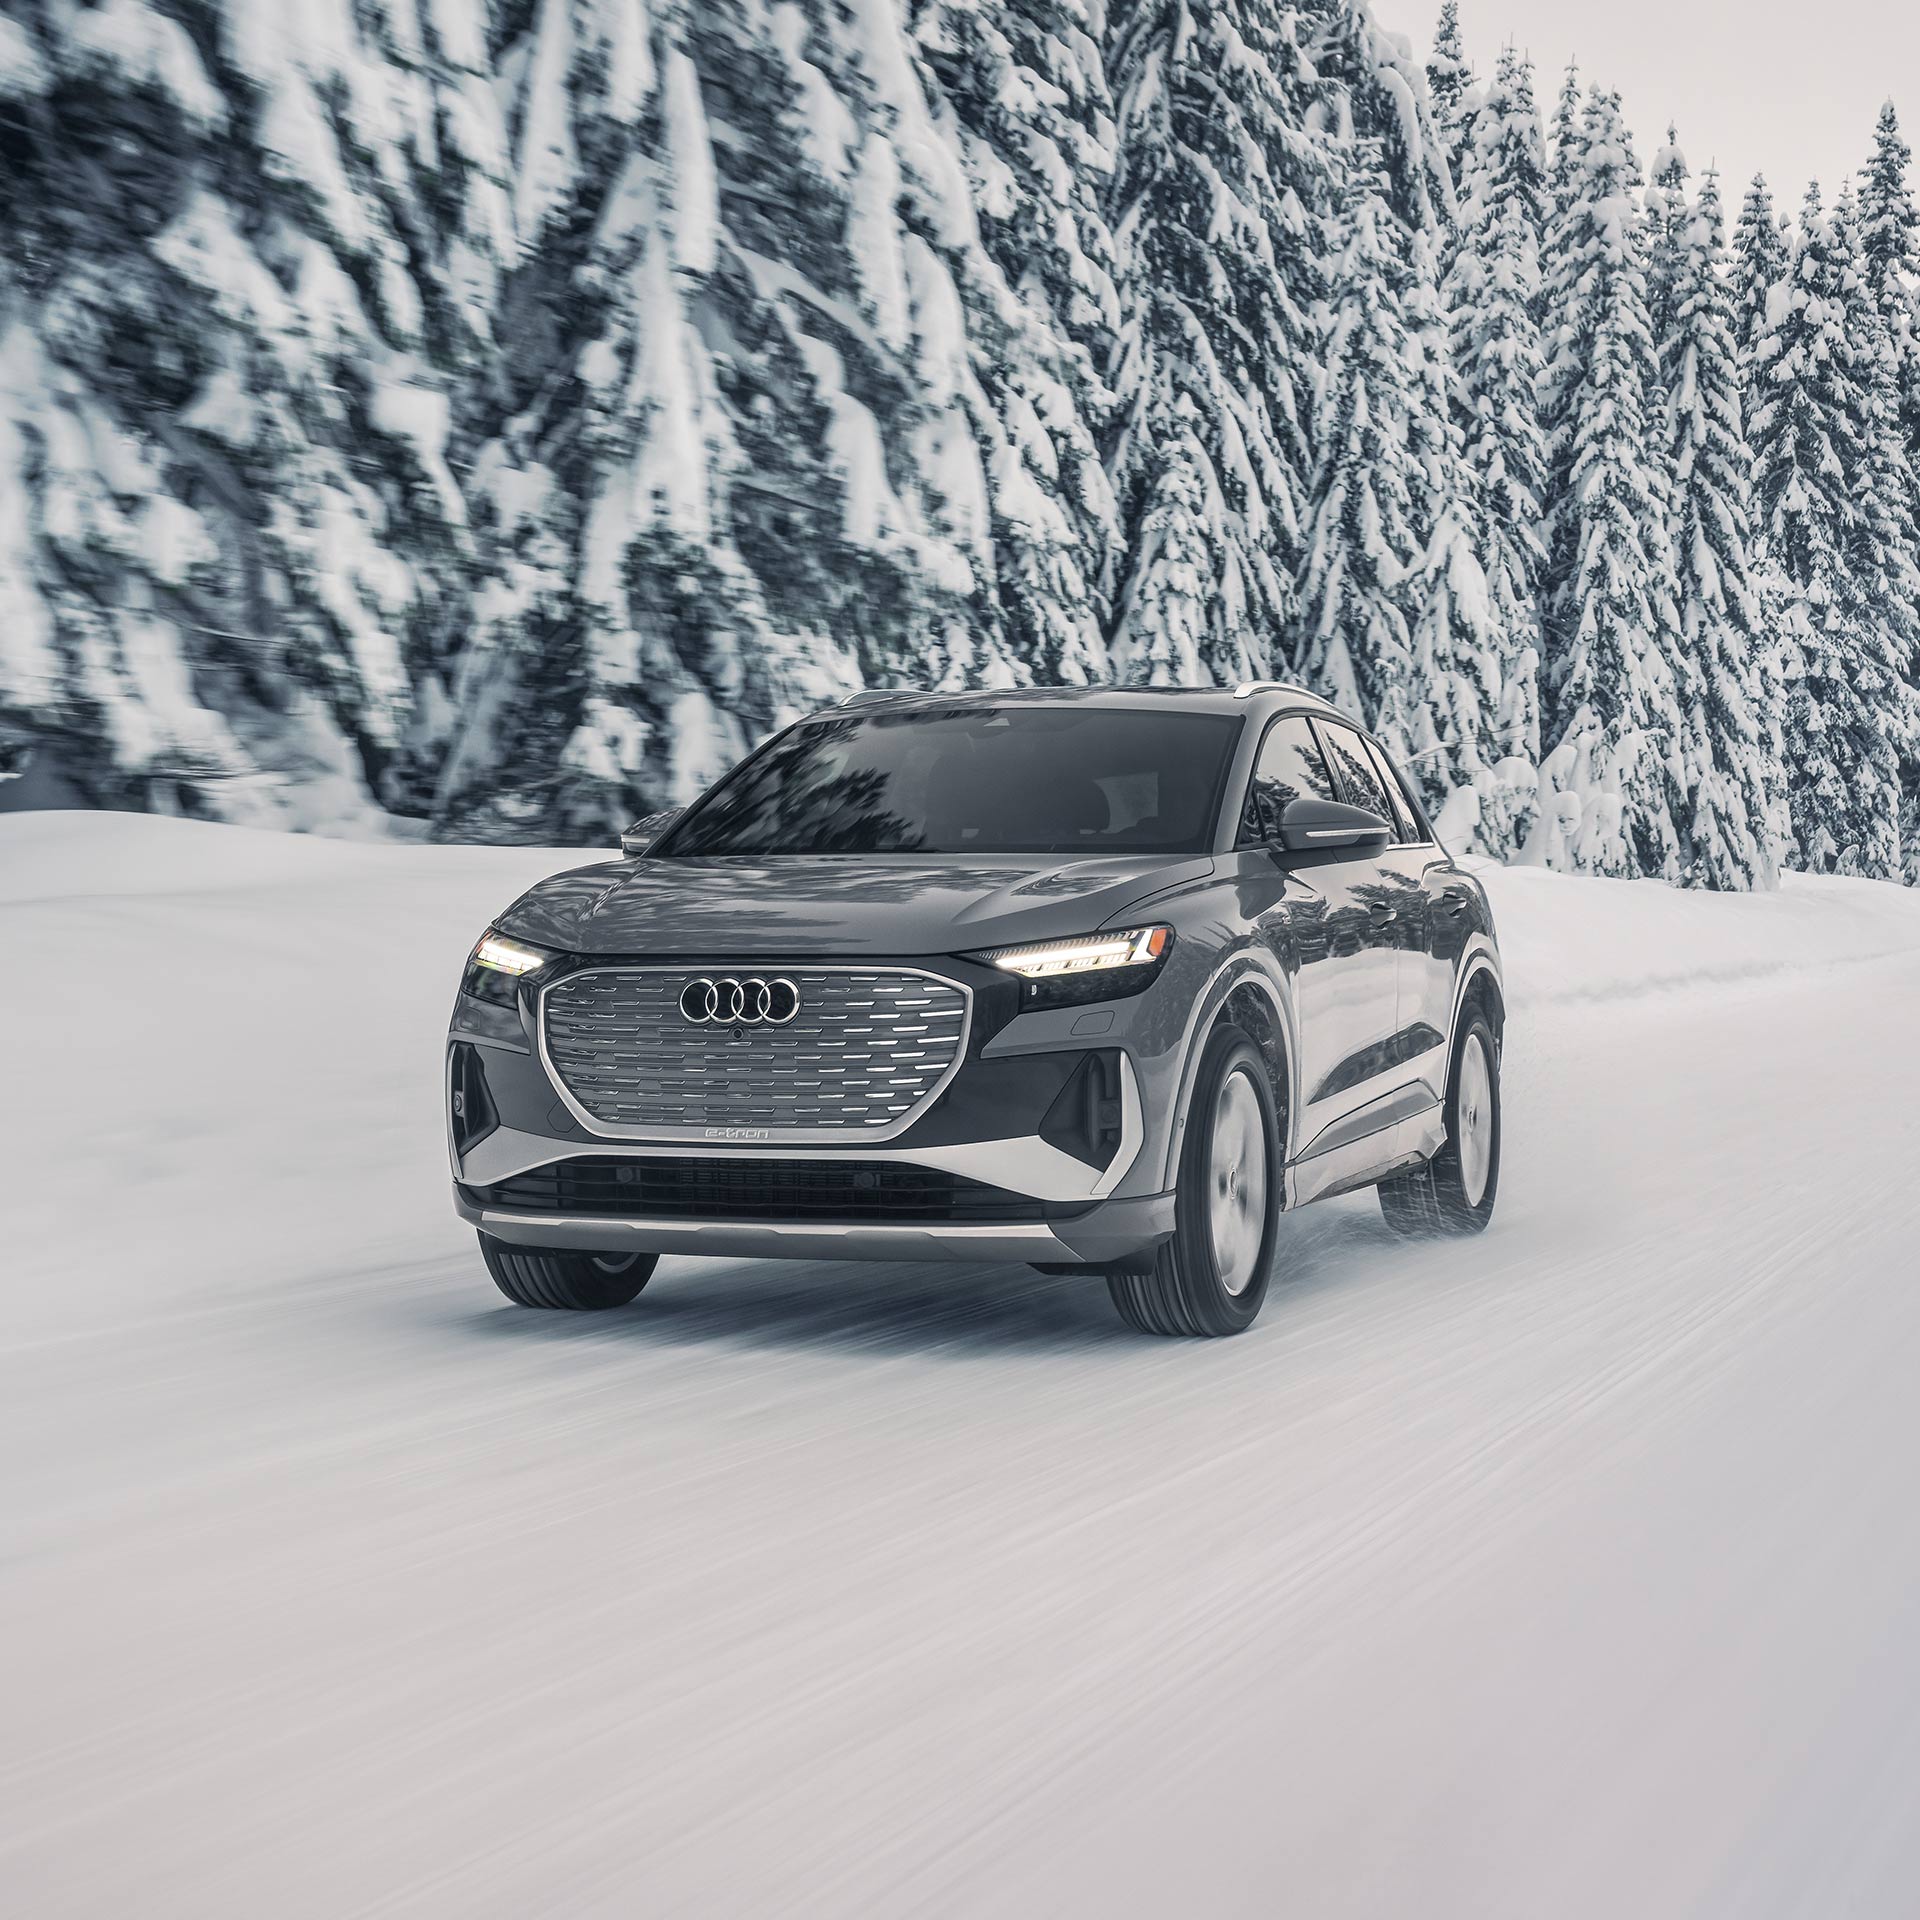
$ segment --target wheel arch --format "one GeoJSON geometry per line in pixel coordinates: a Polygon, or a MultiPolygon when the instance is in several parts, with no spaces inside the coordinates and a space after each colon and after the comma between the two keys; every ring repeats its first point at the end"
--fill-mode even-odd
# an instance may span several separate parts
{"type": "Polygon", "coordinates": [[[1211,1033],[1223,1025],[1236,1025],[1246,1032],[1265,1058],[1280,1119],[1281,1168],[1292,1158],[1294,1120],[1298,1110],[1298,1055],[1293,1010],[1283,987],[1251,958],[1246,957],[1222,969],[1209,984],[1192,1021],[1168,1129],[1162,1178],[1163,1188],[1173,1185],[1179,1160],[1190,1096],[1211,1033]]]}
{"type": "Polygon", "coordinates": [[[1458,1033],[1463,1019],[1471,1011],[1483,1012],[1492,1030],[1496,1046],[1504,1047],[1504,1030],[1507,1014],[1503,983],[1497,956],[1490,944],[1476,944],[1464,962],[1456,989],[1449,1045],[1458,1033]]]}

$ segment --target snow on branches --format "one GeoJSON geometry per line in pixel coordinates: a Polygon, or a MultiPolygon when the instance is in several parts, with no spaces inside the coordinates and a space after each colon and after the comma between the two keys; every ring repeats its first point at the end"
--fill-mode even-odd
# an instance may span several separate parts
{"type": "Polygon", "coordinates": [[[1426,62],[1358,0],[65,0],[0,16],[0,804],[115,804],[332,830],[520,840],[604,835],[631,814],[691,796],[773,727],[861,685],[994,686],[1306,677],[1404,751],[1449,841],[1493,856],[1726,887],[1765,885],[1781,863],[1920,879],[1920,218],[1895,110],[1882,112],[1857,189],[1786,224],[1756,180],[1726,242],[1718,182],[1693,180],[1672,132],[1642,181],[1619,100],[1569,72],[1544,130],[1527,61],[1511,47],[1475,65],[1450,0],[1426,62]]]}

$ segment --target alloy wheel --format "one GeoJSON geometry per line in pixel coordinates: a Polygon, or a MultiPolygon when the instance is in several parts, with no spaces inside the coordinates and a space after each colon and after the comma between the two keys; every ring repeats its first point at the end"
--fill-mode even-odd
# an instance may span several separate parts
{"type": "Polygon", "coordinates": [[[1209,1229],[1215,1264],[1225,1291],[1236,1297],[1243,1293],[1256,1275],[1266,1230],[1268,1178],[1267,1150],[1261,1105],[1245,1069],[1236,1067],[1222,1082],[1215,1102],[1209,1169],[1209,1229]]]}
{"type": "Polygon", "coordinates": [[[1494,1117],[1491,1069],[1480,1033],[1469,1034],[1460,1061],[1456,1123],[1463,1193],[1469,1207],[1478,1207],[1486,1191],[1492,1161],[1494,1117]]]}

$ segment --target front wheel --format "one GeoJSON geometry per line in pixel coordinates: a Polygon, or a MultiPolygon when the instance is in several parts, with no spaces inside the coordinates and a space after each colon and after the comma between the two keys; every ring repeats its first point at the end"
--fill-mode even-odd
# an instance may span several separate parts
{"type": "Polygon", "coordinates": [[[1222,1027],[1210,1035],[1191,1094],[1177,1180],[1174,1235],[1151,1253],[1108,1270],[1109,1292],[1123,1320],[1137,1331],[1161,1335],[1217,1337],[1244,1331],[1258,1315],[1267,1289],[1280,1201],[1280,1133],[1271,1079],[1258,1048],[1238,1028],[1222,1027]]]}
{"type": "Polygon", "coordinates": [[[1485,1015],[1475,1011],[1463,1021],[1452,1056],[1445,1107],[1446,1135],[1441,1149],[1424,1165],[1379,1184],[1382,1213],[1389,1227],[1404,1235],[1473,1234],[1484,1230],[1492,1216],[1499,1181],[1501,1146],[1499,1048],[1485,1015]]]}
{"type": "Polygon", "coordinates": [[[645,1287],[659,1262],[657,1253],[602,1254],[516,1246],[483,1233],[478,1236],[484,1261],[499,1290],[513,1303],[525,1308],[579,1311],[602,1311],[629,1305],[645,1287]]]}

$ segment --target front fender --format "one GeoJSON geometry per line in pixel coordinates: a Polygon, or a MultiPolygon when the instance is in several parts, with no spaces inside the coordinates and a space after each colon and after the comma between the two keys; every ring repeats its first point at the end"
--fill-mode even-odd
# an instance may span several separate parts
{"type": "Polygon", "coordinates": [[[1283,1059],[1285,1114],[1282,1165],[1292,1159],[1300,1100],[1296,1014],[1288,980],[1261,944],[1251,941],[1223,958],[1195,1002],[1183,1036],[1181,1069],[1166,1134],[1165,1158],[1161,1170],[1163,1191],[1175,1182],[1188,1104],[1208,1033],[1222,1010],[1237,992],[1248,990],[1258,994],[1272,1018],[1283,1059]]]}

